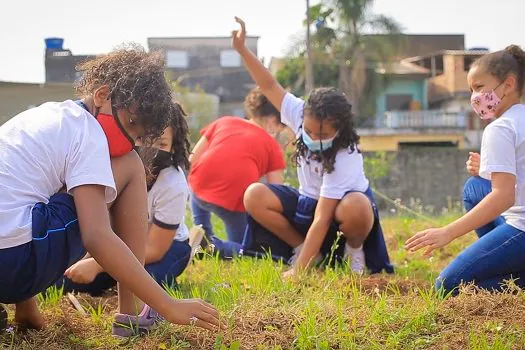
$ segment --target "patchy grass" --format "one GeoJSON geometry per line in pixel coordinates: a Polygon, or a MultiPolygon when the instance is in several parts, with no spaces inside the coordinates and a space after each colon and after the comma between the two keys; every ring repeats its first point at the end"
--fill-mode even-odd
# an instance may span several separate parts
{"type": "MultiPolygon", "coordinates": [[[[175,326],[163,324],[153,333],[146,337],[132,339],[126,344],[121,344],[111,337],[111,316],[116,308],[116,297],[113,292],[104,298],[78,297],[88,313],[82,317],[61,294],[61,290],[50,290],[39,299],[49,324],[45,331],[23,333],[15,330],[0,335],[0,347],[9,349],[266,349],[525,349],[525,293],[510,285],[509,292],[496,295],[466,287],[460,296],[448,299],[438,298],[432,287],[433,281],[441,269],[464,247],[475,239],[473,234],[455,242],[429,259],[407,253],[403,248],[404,242],[412,233],[429,226],[420,220],[406,217],[390,217],[383,221],[392,260],[397,265],[397,274],[359,277],[352,275],[345,266],[304,275],[297,283],[283,281],[280,277],[284,267],[269,260],[256,260],[245,258],[223,261],[211,256],[194,262],[180,278],[181,290],[169,290],[173,297],[201,297],[216,305],[228,327],[226,331],[216,334],[187,326],[175,326]]],[[[453,216],[435,219],[441,223],[449,222],[453,216]]],[[[223,228],[217,226],[219,234],[224,234],[223,228]]]]}

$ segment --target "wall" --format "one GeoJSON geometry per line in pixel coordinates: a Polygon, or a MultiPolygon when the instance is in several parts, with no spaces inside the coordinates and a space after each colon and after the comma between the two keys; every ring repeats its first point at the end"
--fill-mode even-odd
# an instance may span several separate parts
{"type": "Polygon", "coordinates": [[[376,115],[381,116],[386,112],[386,95],[391,94],[409,94],[413,96],[413,100],[418,101],[421,105],[422,109],[426,109],[428,107],[426,95],[426,83],[423,79],[419,80],[398,78],[396,77],[389,77],[386,86],[380,95],[376,99],[376,115]]]}
{"type": "Polygon", "coordinates": [[[20,83],[0,82],[0,124],[19,113],[33,106],[37,106],[45,102],[52,101],[61,101],[74,98],[74,92],[71,84],[38,84],[20,83]]]}
{"type": "Polygon", "coordinates": [[[388,151],[398,151],[400,143],[415,143],[448,142],[456,144],[460,150],[465,147],[465,139],[464,130],[436,130],[435,132],[415,130],[370,129],[358,129],[357,131],[360,138],[360,149],[365,152],[388,151]]]}
{"type": "MultiPolygon", "coordinates": [[[[393,199],[400,199],[405,205],[409,204],[411,199],[419,199],[423,205],[432,207],[439,211],[453,203],[457,204],[462,201],[462,186],[469,176],[465,169],[465,162],[468,158],[468,151],[451,148],[432,148],[417,148],[404,149],[391,154],[393,160],[390,166],[388,176],[377,181],[375,188],[393,199]]],[[[378,203],[382,210],[389,209],[394,206],[377,197],[378,203]]]]}

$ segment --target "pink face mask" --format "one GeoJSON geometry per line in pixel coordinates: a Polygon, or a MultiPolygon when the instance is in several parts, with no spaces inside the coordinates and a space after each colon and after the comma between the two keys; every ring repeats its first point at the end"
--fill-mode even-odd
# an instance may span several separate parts
{"type": "Polygon", "coordinates": [[[495,111],[497,106],[501,103],[501,99],[496,95],[495,90],[499,87],[500,83],[497,87],[490,92],[473,92],[471,96],[471,105],[476,114],[483,120],[495,118],[495,111]]]}

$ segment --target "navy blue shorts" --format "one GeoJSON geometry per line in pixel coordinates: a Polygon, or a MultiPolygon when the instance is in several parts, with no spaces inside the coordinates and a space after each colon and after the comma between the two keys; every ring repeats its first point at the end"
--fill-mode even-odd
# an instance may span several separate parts
{"type": "Polygon", "coordinates": [[[86,252],[82,242],[73,197],[65,193],[60,193],[52,196],[48,204],[42,203],[37,203],[32,210],[32,241],[19,246],[4,249],[0,249],[0,302],[7,304],[22,302],[44,291],[62,277],[65,270],[83,257],[86,252]]]}
{"type": "MultiPolygon", "coordinates": [[[[317,203],[317,200],[301,196],[297,190],[291,187],[283,185],[269,184],[269,188],[279,199],[283,208],[283,214],[299,233],[305,236],[310,228],[317,203]]],[[[390,263],[377,208],[371,189],[363,192],[369,199],[374,213],[374,225],[363,245],[367,267],[371,273],[378,273],[383,271],[393,273],[393,267],[390,263]]],[[[272,255],[282,257],[287,261],[293,254],[292,248],[259,224],[249,215],[246,235],[250,242],[246,245],[257,251],[264,250],[271,250],[272,255]]],[[[344,255],[344,246],[345,240],[344,236],[338,236],[339,224],[334,220],[330,226],[321,247],[320,252],[325,256],[332,255],[335,261],[340,260],[344,255]]]]}

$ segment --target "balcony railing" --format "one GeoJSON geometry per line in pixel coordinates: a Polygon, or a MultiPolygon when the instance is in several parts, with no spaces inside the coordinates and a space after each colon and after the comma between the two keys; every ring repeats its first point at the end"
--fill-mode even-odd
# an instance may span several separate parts
{"type": "Polygon", "coordinates": [[[462,129],[467,129],[467,113],[449,112],[442,110],[423,110],[421,111],[394,111],[386,112],[383,116],[379,116],[377,119],[376,127],[381,128],[404,129],[420,129],[439,128],[462,129]]]}

